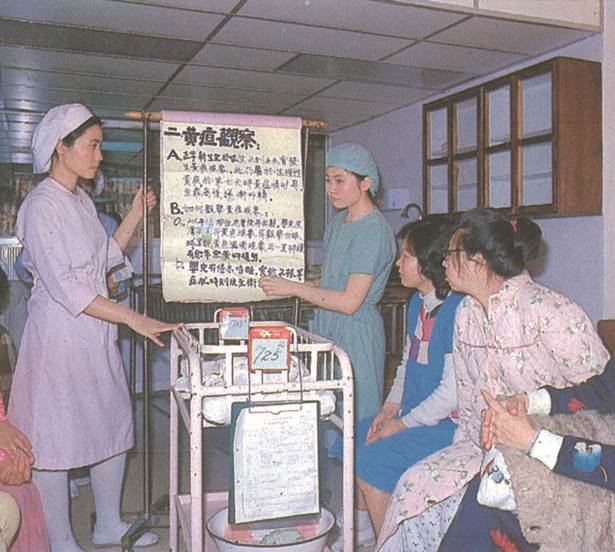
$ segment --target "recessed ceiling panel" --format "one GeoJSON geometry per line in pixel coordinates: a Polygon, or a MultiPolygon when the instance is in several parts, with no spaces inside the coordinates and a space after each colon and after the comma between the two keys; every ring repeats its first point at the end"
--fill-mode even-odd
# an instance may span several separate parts
{"type": "MultiPolygon", "coordinates": [[[[78,101],[74,99],[68,99],[64,101],[53,100],[37,101],[22,99],[6,98],[4,101],[4,107],[8,110],[24,110],[39,114],[32,117],[36,117],[36,122],[38,122],[45,112],[55,105],[62,103],[68,103],[78,101]]],[[[122,118],[128,110],[133,111],[134,107],[126,108],[121,106],[115,107],[110,107],[104,104],[97,104],[87,101],[88,105],[96,115],[102,118],[122,118]]],[[[19,113],[14,116],[18,117],[19,113]]]]}
{"type": "Polygon", "coordinates": [[[139,78],[151,78],[163,80],[167,80],[180,65],[153,61],[95,55],[88,55],[84,53],[61,52],[22,47],[0,46],[0,63],[5,67],[82,72],[101,75],[115,75],[139,78]]]}
{"type": "Polygon", "coordinates": [[[360,115],[331,112],[321,109],[310,109],[303,106],[297,106],[284,111],[282,115],[291,116],[299,116],[305,119],[325,122],[329,131],[332,131],[340,127],[350,126],[360,122],[366,118],[360,115]]]}
{"type": "Polygon", "coordinates": [[[308,109],[320,110],[331,112],[369,116],[376,115],[390,111],[394,108],[389,104],[385,104],[373,102],[326,97],[319,95],[307,100],[295,106],[296,108],[310,110],[308,109]]]}
{"type": "Polygon", "coordinates": [[[565,45],[590,35],[590,32],[549,26],[480,17],[474,17],[438,34],[430,38],[434,41],[457,45],[497,50],[504,52],[531,55],[536,55],[565,45]]]}
{"type": "Polygon", "coordinates": [[[481,75],[527,59],[524,55],[482,49],[448,45],[429,42],[420,42],[388,58],[387,62],[397,63],[417,67],[433,68],[449,70],[454,70],[462,67],[467,74],[481,75]]]}
{"type": "Polygon", "coordinates": [[[340,56],[347,56],[362,59],[376,60],[409,44],[409,40],[372,35],[356,32],[329,29],[278,22],[234,17],[229,23],[222,28],[215,38],[216,42],[233,45],[240,45],[293,52],[306,52],[324,54],[328,55],[333,52],[340,56]]]}
{"type": "Polygon", "coordinates": [[[412,88],[407,86],[397,86],[366,83],[357,84],[356,82],[345,81],[336,84],[322,93],[328,97],[345,98],[370,101],[375,101],[395,105],[408,104],[433,94],[434,90],[412,88]]]}
{"type": "Polygon", "coordinates": [[[281,105],[290,105],[302,100],[306,94],[291,94],[273,93],[268,91],[241,90],[228,88],[172,84],[165,89],[160,97],[162,98],[167,97],[195,99],[206,101],[216,100],[223,101],[230,101],[268,105],[276,104],[281,105]]]}
{"type": "Polygon", "coordinates": [[[5,3],[0,10],[1,16],[19,18],[27,21],[86,26],[90,28],[139,33],[146,35],[172,37],[202,41],[223,19],[224,15],[172,9],[168,8],[102,0],[42,0],[33,1],[21,0],[5,3]]]}
{"type": "Polygon", "coordinates": [[[48,88],[42,89],[30,87],[3,85],[4,94],[6,99],[19,98],[39,102],[49,101],[53,103],[59,103],[82,102],[94,105],[120,106],[133,107],[138,109],[151,98],[149,95],[124,94],[112,93],[105,93],[98,91],[63,89],[48,88]]]}
{"type": "Polygon", "coordinates": [[[29,47],[67,50],[72,51],[104,54],[169,61],[185,62],[190,60],[197,52],[201,46],[200,42],[97,30],[74,27],[65,27],[58,25],[42,23],[35,23],[4,19],[0,19],[0,35],[5,44],[23,45],[29,47]]]}
{"type": "Polygon", "coordinates": [[[196,55],[191,61],[191,64],[202,64],[202,65],[254,70],[259,71],[273,71],[273,70],[293,57],[294,53],[283,52],[245,47],[239,47],[210,44],[206,44],[196,55]]]}
{"type": "Polygon", "coordinates": [[[236,5],[240,3],[240,0],[118,0],[121,1],[125,1],[132,4],[142,4],[164,6],[175,8],[189,9],[195,11],[204,11],[228,14],[236,5]]]}
{"type": "Polygon", "coordinates": [[[301,74],[324,77],[337,80],[350,80],[360,82],[369,82],[381,84],[393,84],[409,86],[417,88],[441,89],[452,85],[468,78],[470,76],[457,71],[417,68],[382,62],[374,62],[355,59],[301,54],[279,68],[277,72],[282,73],[301,74]]]}
{"type": "Polygon", "coordinates": [[[252,105],[242,104],[235,102],[193,100],[189,99],[173,98],[159,98],[151,104],[150,109],[155,111],[166,110],[180,110],[209,112],[238,113],[276,114],[279,110],[279,106],[260,106],[256,107],[252,105]]]}
{"type": "Polygon", "coordinates": [[[313,78],[305,76],[285,75],[251,71],[227,70],[215,68],[195,66],[186,66],[178,75],[174,82],[192,84],[213,84],[217,86],[250,90],[269,90],[277,92],[303,94],[307,95],[318,91],[332,83],[330,79],[313,78]]]}
{"type": "Polygon", "coordinates": [[[284,21],[307,24],[407,38],[421,38],[463,19],[466,15],[417,7],[396,5],[389,3],[366,0],[248,0],[247,4],[239,10],[239,15],[247,15],[271,19],[277,21],[284,21]]]}
{"type": "Polygon", "coordinates": [[[1,70],[3,85],[23,85],[41,88],[62,88],[78,90],[131,93],[146,95],[155,93],[162,85],[164,81],[136,80],[125,78],[100,77],[75,73],[58,73],[46,71],[40,71],[22,70],[10,68],[5,68],[1,70]]]}

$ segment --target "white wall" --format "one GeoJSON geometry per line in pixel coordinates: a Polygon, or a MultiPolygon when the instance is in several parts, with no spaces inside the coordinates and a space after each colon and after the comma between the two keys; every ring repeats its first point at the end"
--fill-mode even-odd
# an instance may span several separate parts
{"type": "MultiPolygon", "coordinates": [[[[410,189],[411,201],[422,202],[422,104],[432,100],[514,71],[524,66],[531,65],[559,55],[602,61],[602,35],[596,35],[570,46],[538,57],[527,63],[510,67],[480,79],[449,90],[445,93],[357,126],[334,133],[330,141],[335,144],[350,141],[358,142],[372,150],[379,164],[384,187],[397,187],[407,185],[410,189]]],[[[560,291],[580,304],[595,322],[603,316],[604,257],[603,252],[603,216],[586,217],[565,217],[537,220],[542,229],[547,247],[547,255],[542,273],[536,278],[546,285],[560,291]]],[[[403,221],[397,212],[387,212],[387,217],[396,231],[403,221]]],[[[615,225],[612,232],[615,238],[615,225]]]]}

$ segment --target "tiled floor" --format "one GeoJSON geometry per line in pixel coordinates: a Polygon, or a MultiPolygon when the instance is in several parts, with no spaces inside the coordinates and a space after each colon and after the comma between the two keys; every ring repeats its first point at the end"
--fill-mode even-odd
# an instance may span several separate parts
{"type": "MultiPolygon", "coordinates": [[[[153,451],[152,460],[152,497],[154,502],[162,498],[162,502],[166,504],[164,499],[168,494],[169,467],[168,452],[169,419],[167,414],[168,408],[168,395],[160,394],[154,398],[151,418],[153,451]]],[[[228,456],[224,450],[227,442],[227,436],[224,429],[208,430],[207,442],[211,449],[211,458],[207,456],[206,485],[208,490],[225,490],[228,474],[228,456]]],[[[80,487],[80,495],[72,500],[72,517],[74,531],[79,543],[85,550],[120,551],[122,547],[96,548],[91,544],[91,515],[94,510],[91,487],[88,485],[80,487]]],[[[134,452],[129,455],[129,461],[124,489],[123,508],[127,519],[132,519],[142,511],[142,458],[140,453],[134,452]]],[[[341,465],[331,462],[324,452],[321,456],[321,480],[325,504],[331,511],[336,512],[340,510],[341,480],[341,465]]],[[[158,544],[141,550],[152,552],[169,552],[168,527],[155,527],[161,538],[158,544]]],[[[140,411],[136,415],[138,433],[141,433],[140,411]]],[[[361,552],[371,552],[373,548],[362,547],[361,552]]],[[[185,450],[182,465],[187,466],[185,450]]],[[[162,517],[165,523],[169,518],[162,517]]]]}

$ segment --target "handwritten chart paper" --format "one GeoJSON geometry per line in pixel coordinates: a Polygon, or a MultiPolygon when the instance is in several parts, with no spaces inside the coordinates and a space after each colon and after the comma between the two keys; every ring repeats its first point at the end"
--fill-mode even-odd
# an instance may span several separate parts
{"type": "Polygon", "coordinates": [[[303,184],[301,153],[301,119],[297,118],[197,113],[164,112],[161,127],[161,247],[163,296],[168,301],[203,302],[245,302],[267,299],[257,284],[262,275],[275,275],[299,281],[304,280],[304,239],[303,184]]]}
{"type": "Polygon", "coordinates": [[[250,406],[234,404],[233,409],[241,408],[233,428],[233,482],[230,497],[231,502],[230,511],[232,523],[240,523],[305,514],[319,513],[318,426],[318,401],[300,403],[250,406]]]}

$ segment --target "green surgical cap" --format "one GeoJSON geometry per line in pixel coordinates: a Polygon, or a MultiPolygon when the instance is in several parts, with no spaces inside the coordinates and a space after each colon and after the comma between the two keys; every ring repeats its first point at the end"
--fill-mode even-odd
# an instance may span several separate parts
{"type": "Polygon", "coordinates": [[[374,195],[377,193],[380,181],[377,164],[373,156],[369,150],[363,146],[355,143],[343,143],[328,150],[326,160],[326,166],[333,166],[348,170],[360,175],[371,177],[371,181],[370,192],[374,195]]]}

